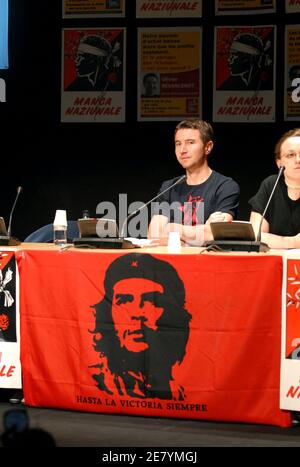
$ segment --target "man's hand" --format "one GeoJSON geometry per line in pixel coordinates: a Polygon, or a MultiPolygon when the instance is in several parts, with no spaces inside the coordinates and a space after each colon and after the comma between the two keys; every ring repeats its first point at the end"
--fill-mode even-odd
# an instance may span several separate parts
{"type": "Polygon", "coordinates": [[[220,211],[215,211],[217,212],[212,213],[206,222],[206,225],[208,225],[212,222],[227,222],[231,220],[232,220],[232,216],[230,214],[224,213],[220,211]]]}

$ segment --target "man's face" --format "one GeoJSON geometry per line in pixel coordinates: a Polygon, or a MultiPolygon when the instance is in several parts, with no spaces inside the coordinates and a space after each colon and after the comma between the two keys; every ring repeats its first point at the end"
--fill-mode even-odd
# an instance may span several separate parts
{"type": "Polygon", "coordinates": [[[202,140],[199,129],[179,129],[175,136],[175,151],[177,159],[183,168],[187,170],[195,168],[202,166],[206,159],[212,148],[213,143],[211,141],[205,144],[202,140]]]}
{"type": "Polygon", "coordinates": [[[87,76],[94,72],[95,72],[98,63],[97,56],[92,54],[85,53],[78,51],[76,55],[75,60],[76,69],[78,76],[82,77],[83,76],[87,76]]]}
{"type": "Polygon", "coordinates": [[[162,285],[147,279],[137,278],[131,278],[119,281],[115,285],[112,306],[112,317],[117,336],[119,339],[121,347],[125,347],[129,352],[140,352],[148,349],[149,345],[147,342],[147,330],[157,331],[157,322],[164,310],[161,304],[164,293],[162,285]]]}
{"type": "Polygon", "coordinates": [[[294,185],[299,185],[300,179],[300,136],[290,136],[282,143],[280,151],[280,158],[277,162],[278,168],[282,165],[286,166],[285,167],[285,177],[292,181],[294,185]]]}
{"type": "Polygon", "coordinates": [[[158,94],[158,85],[157,78],[154,76],[149,76],[145,78],[144,85],[145,91],[145,95],[150,96],[157,94],[158,94]]]}
{"type": "Polygon", "coordinates": [[[237,51],[233,48],[232,48],[229,55],[228,62],[231,73],[233,76],[238,75],[239,75],[248,71],[249,71],[250,66],[251,62],[251,56],[248,54],[237,51]]]}

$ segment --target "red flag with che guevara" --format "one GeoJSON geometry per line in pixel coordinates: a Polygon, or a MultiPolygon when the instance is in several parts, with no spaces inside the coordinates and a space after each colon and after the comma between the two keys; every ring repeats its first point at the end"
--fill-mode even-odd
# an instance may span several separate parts
{"type": "Polygon", "coordinates": [[[178,255],[138,253],[127,250],[121,252],[29,250],[17,254],[21,280],[21,354],[25,397],[27,405],[53,407],[94,412],[136,414],[134,415],[246,422],[290,426],[290,414],[279,409],[279,384],[281,308],[282,260],[279,256],[260,256],[240,255],[234,256],[187,254],[178,255]]]}

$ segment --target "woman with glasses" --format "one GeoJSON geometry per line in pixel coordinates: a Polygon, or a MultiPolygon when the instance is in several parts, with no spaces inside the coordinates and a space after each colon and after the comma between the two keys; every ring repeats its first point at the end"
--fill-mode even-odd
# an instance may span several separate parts
{"type": "Polygon", "coordinates": [[[250,220],[257,234],[261,223],[262,241],[268,244],[270,248],[300,248],[300,127],[287,132],[280,138],[275,147],[275,161],[278,168],[285,167],[283,171],[266,212],[262,221],[262,215],[266,207],[272,191],[275,185],[277,175],[272,175],[263,180],[258,191],[255,196],[250,199],[251,211],[250,220]]]}

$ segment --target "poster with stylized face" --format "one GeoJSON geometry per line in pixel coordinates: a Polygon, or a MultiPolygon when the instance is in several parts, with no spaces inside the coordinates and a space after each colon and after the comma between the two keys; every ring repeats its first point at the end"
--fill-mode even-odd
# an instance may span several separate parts
{"type": "Polygon", "coordinates": [[[125,117],[125,28],[98,28],[92,29],[63,29],[62,77],[62,84],[61,115],[62,121],[71,122],[116,121],[124,121],[125,117]]]}
{"type": "Polygon", "coordinates": [[[214,90],[213,104],[214,120],[227,122],[234,121],[245,122],[254,121],[274,121],[275,115],[275,26],[217,26],[215,30],[214,90]]]}

